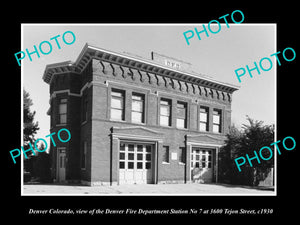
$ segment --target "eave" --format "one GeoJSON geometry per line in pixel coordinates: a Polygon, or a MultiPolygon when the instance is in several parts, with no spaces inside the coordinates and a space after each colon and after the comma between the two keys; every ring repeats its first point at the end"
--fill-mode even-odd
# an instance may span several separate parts
{"type": "Polygon", "coordinates": [[[240,88],[238,86],[218,81],[200,74],[194,74],[170,68],[152,61],[145,59],[138,58],[127,55],[114,52],[103,49],[86,44],[79,55],[76,61],[73,63],[70,61],[47,65],[44,72],[43,79],[46,83],[50,84],[52,78],[54,74],[58,74],[67,72],[71,72],[80,74],[85,68],[92,59],[99,59],[99,60],[144,71],[179,80],[192,83],[203,86],[231,93],[240,88]]]}

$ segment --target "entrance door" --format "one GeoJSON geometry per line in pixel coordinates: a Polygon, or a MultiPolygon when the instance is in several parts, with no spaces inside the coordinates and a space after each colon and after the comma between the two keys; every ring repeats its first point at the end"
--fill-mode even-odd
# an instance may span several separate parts
{"type": "Polygon", "coordinates": [[[58,178],[58,182],[64,182],[65,180],[66,161],[66,153],[64,148],[58,148],[58,153],[57,158],[58,156],[57,165],[58,169],[57,174],[58,178]]]}
{"type": "Polygon", "coordinates": [[[153,183],[152,174],[152,161],[153,145],[149,144],[120,143],[119,162],[119,183],[121,184],[123,183],[128,184],[153,183]]]}
{"type": "Polygon", "coordinates": [[[212,150],[208,149],[202,149],[197,147],[193,147],[192,149],[191,156],[191,172],[192,180],[196,182],[205,183],[212,183],[213,173],[212,150]]]}

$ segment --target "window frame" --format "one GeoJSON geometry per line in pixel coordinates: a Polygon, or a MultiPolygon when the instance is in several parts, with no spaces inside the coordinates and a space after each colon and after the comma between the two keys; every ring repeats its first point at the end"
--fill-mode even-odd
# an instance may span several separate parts
{"type": "Polygon", "coordinates": [[[209,107],[205,106],[199,106],[199,114],[198,112],[199,118],[199,124],[198,122],[199,129],[197,129],[201,132],[209,132],[209,107]],[[206,121],[204,122],[205,121],[201,121],[201,113],[203,114],[205,113],[200,110],[203,109],[205,110],[206,117],[206,121]],[[205,124],[205,130],[202,130],[201,128],[201,124],[205,124]]]}
{"type": "Polygon", "coordinates": [[[68,115],[67,117],[68,109],[68,103],[67,105],[68,101],[67,98],[61,98],[59,99],[58,112],[58,121],[59,123],[57,124],[67,124],[67,123],[68,115]],[[61,113],[61,106],[62,106],[65,105],[65,112],[63,113],[61,113]],[[65,116],[65,122],[62,122],[62,116],[65,116]]]}
{"type": "Polygon", "coordinates": [[[145,94],[136,92],[132,92],[131,99],[131,121],[132,123],[143,124],[145,123],[145,94]],[[137,102],[142,104],[141,109],[141,111],[134,110],[133,107],[133,103],[136,102],[137,102]],[[141,121],[134,121],[133,118],[134,118],[133,115],[135,113],[140,113],[141,115],[141,121]],[[141,97],[141,99],[134,99],[134,97],[141,97]]]}
{"type": "Polygon", "coordinates": [[[165,127],[171,127],[172,125],[172,100],[170,99],[164,98],[160,98],[159,103],[159,125],[165,127]],[[163,107],[167,108],[168,106],[168,115],[163,115],[162,112],[162,107],[163,107]],[[162,124],[162,121],[165,121],[161,119],[163,118],[161,117],[168,118],[168,125],[164,124],[162,124]],[[166,104],[162,104],[162,102],[168,103],[166,104]]]}
{"type": "Polygon", "coordinates": [[[177,115],[176,116],[176,128],[181,129],[187,129],[187,116],[188,112],[187,107],[188,109],[188,103],[186,102],[181,101],[177,101],[176,108],[177,115]],[[178,120],[183,120],[184,125],[183,127],[179,127],[178,124],[178,120]],[[185,110],[184,111],[184,115],[185,114],[183,117],[178,113],[180,108],[181,109],[185,110]],[[180,105],[184,106],[181,108],[178,106],[180,105]]]}
{"type": "Polygon", "coordinates": [[[116,121],[125,121],[125,91],[120,89],[113,88],[111,89],[110,98],[110,119],[116,121]],[[114,107],[112,106],[113,100],[113,99],[120,100],[121,102],[121,108],[114,107]],[[113,113],[112,112],[114,111],[120,111],[121,113],[121,118],[114,118],[112,117],[113,113]],[[120,96],[114,95],[114,93],[116,93],[120,94],[120,96]]]}
{"type": "Polygon", "coordinates": [[[214,108],[213,111],[212,115],[213,119],[212,124],[213,122],[212,128],[212,132],[217,133],[222,133],[222,110],[220,109],[214,108]],[[219,118],[218,121],[220,122],[216,123],[215,122],[215,118],[216,114],[219,118]],[[218,126],[218,131],[215,131],[214,128],[216,126],[218,126]]]}

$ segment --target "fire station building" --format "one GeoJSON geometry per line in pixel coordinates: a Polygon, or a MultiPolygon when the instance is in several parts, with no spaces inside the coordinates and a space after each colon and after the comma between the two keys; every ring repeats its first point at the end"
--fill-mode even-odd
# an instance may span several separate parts
{"type": "Polygon", "coordinates": [[[70,61],[47,65],[42,79],[50,85],[50,108],[47,112],[51,119],[51,133],[56,132],[62,128],[67,128],[70,132],[72,137],[66,144],[56,141],[56,145],[51,144],[50,151],[52,160],[51,173],[55,182],[78,182],[88,185],[136,184],[143,183],[155,184],[160,183],[183,183],[194,182],[209,183],[218,181],[218,151],[223,144],[231,122],[231,111],[232,93],[238,89],[236,86],[217,81],[209,77],[191,72],[189,63],[152,52],[151,59],[145,59],[125,54],[116,53],[86,44],[75,62],[70,61]]]}

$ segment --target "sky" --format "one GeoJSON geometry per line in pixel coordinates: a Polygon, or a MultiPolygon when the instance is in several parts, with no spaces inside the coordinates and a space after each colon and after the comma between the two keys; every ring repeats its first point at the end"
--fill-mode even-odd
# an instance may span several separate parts
{"type": "MultiPolygon", "coordinates": [[[[36,134],[35,138],[43,138],[50,133],[50,117],[46,114],[49,107],[49,85],[42,80],[43,75],[46,65],[70,60],[75,61],[86,43],[114,52],[129,54],[150,60],[152,51],[180,60],[191,63],[193,70],[197,73],[207,75],[216,80],[240,86],[239,90],[233,92],[232,107],[232,122],[238,127],[246,123],[246,114],[256,120],[263,120],[265,125],[275,124],[276,116],[276,58],[269,56],[276,52],[276,24],[229,24],[229,29],[223,23],[221,29],[217,34],[209,34],[209,38],[202,32],[200,41],[196,34],[189,40],[190,46],[186,43],[183,33],[196,27],[199,32],[202,28],[202,24],[85,24],[22,24],[21,47],[20,51],[34,51],[34,45],[38,47],[41,42],[48,41],[52,44],[52,52],[47,55],[40,54],[40,58],[35,54],[31,55],[32,61],[27,56],[21,61],[22,81],[23,86],[30,95],[33,102],[32,111],[36,111],[35,119],[39,124],[40,129],[36,134]],[[259,76],[255,70],[252,78],[247,74],[240,78],[243,82],[239,83],[234,71],[239,68],[248,66],[254,68],[254,61],[258,63],[263,57],[269,57],[272,61],[273,67],[268,71],[262,71],[259,76]],[[75,34],[76,40],[72,45],[65,45],[61,38],[66,31],[71,31],[75,34]],[[58,49],[55,40],[49,39],[60,34],[58,39],[62,49],[58,49]]],[[[48,47],[44,45],[44,52],[48,47]]],[[[263,64],[266,68],[269,66],[263,64]]]]}

